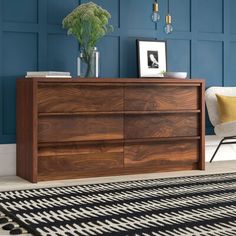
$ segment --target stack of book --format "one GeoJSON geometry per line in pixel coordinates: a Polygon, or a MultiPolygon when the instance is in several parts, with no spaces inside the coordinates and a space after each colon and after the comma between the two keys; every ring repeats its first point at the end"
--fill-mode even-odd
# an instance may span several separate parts
{"type": "Polygon", "coordinates": [[[48,71],[34,71],[32,72],[27,72],[27,76],[26,74],[25,78],[71,78],[70,72],[64,72],[48,71]]]}

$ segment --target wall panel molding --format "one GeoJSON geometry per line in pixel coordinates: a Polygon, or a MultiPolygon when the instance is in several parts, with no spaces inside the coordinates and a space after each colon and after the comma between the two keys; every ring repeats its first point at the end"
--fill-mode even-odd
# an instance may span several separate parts
{"type": "MultiPolygon", "coordinates": [[[[110,11],[115,30],[98,43],[99,50],[101,54],[102,76],[111,77],[137,77],[137,72],[135,39],[140,38],[154,38],[162,40],[167,40],[169,44],[168,61],[170,70],[188,71],[190,77],[205,78],[207,86],[225,85],[230,86],[236,85],[234,77],[235,73],[234,64],[236,52],[236,28],[235,24],[236,0],[180,0],[170,0],[170,7],[173,18],[173,23],[175,30],[172,34],[166,35],[163,31],[167,9],[167,0],[158,0],[162,20],[157,25],[151,22],[152,5],[153,0],[93,0],[110,11]],[[207,66],[200,61],[201,57],[207,58],[207,66]]],[[[76,76],[76,58],[79,52],[79,45],[73,37],[66,37],[66,31],[61,26],[61,21],[75,6],[90,0],[0,0],[0,92],[0,139],[0,143],[15,143],[15,124],[14,111],[15,107],[14,98],[15,89],[14,84],[17,77],[23,76],[27,70],[56,70],[70,70],[73,76],[76,76]],[[4,35],[14,35],[16,47],[15,51],[17,55],[13,56],[10,42],[3,44],[4,35]],[[13,57],[11,62],[6,61],[5,55],[13,57]],[[12,108],[5,112],[7,106],[12,108]],[[25,54],[19,57],[18,53],[25,54]],[[31,42],[36,41],[36,46],[31,42]],[[24,48],[24,53],[19,49],[24,48]]],[[[208,120],[207,125],[207,133],[212,133],[212,127],[208,120]]]]}
{"type": "Polygon", "coordinates": [[[38,6],[38,1],[42,1],[40,0],[0,0],[3,2],[3,6],[2,4],[4,10],[3,13],[3,21],[5,22],[20,23],[18,22],[25,23],[33,23],[37,24],[38,22],[38,9],[37,4],[38,6]]]}
{"type": "Polygon", "coordinates": [[[198,6],[197,10],[199,14],[198,21],[198,30],[199,32],[216,33],[224,33],[224,20],[223,22],[224,14],[224,0],[198,0],[198,6]]]}
{"type": "Polygon", "coordinates": [[[38,3],[38,20],[39,24],[38,39],[38,66],[37,64],[38,70],[43,70],[41,71],[47,70],[47,66],[48,62],[47,53],[48,48],[47,47],[47,0],[39,0],[38,3]]]}
{"type": "MultiPolygon", "coordinates": [[[[2,52],[2,40],[3,24],[3,1],[0,1],[0,76],[2,76],[2,66],[3,60],[2,62],[3,57],[2,52]]],[[[1,107],[1,95],[0,97],[0,109],[1,107]]],[[[1,90],[1,86],[0,88],[1,90]]]]}
{"type": "Polygon", "coordinates": [[[170,0],[170,11],[172,15],[173,21],[174,26],[175,24],[175,31],[178,32],[191,32],[191,1],[187,0],[181,0],[181,7],[179,7],[180,1],[170,0]],[[174,20],[177,19],[178,19],[178,21],[174,20]]]}
{"type": "MultiPolygon", "coordinates": [[[[3,37],[2,38],[3,32],[3,1],[0,1],[0,78],[1,78],[2,78],[3,72],[3,49],[2,45],[3,37]]],[[[3,83],[2,79],[1,79],[0,80],[0,113],[1,111],[0,120],[0,139],[1,143],[5,142],[6,140],[6,139],[3,134],[3,117],[2,113],[3,109],[3,83]]],[[[14,136],[13,139],[14,141],[14,136]]]]}

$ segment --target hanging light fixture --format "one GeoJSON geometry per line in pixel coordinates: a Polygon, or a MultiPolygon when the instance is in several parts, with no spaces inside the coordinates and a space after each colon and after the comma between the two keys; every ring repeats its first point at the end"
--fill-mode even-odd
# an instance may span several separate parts
{"type": "Polygon", "coordinates": [[[154,4],[153,2],[153,11],[151,17],[153,22],[156,23],[160,20],[159,7],[157,1],[158,0],[155,0],[154,4]]]}
{"type": "Polygon", "coordinates": [[[168,34],[172,33],[173,32],[172,19],[171,15],[170,14],[170,7],[169,0],[167,0],[168,2],[168,12],[165,19],[165,24],[166,22],[164,29],[165,33],[168,34]]]}
{"type": "MultiPolygon", "coordinates": [[[[172,18],[170,14],[170,4],[169,0],[167,0],[168,7],[167,7],[168,9],[167,14],[165,18],[165,24],[164,31],[166,34],[170,34],[172,31],[173,33],[172,18]]],[[[157,0],[155,0],[153,4],[153,9],[151,17],[153,22],[156,23],[160,21],[159,6],[157,0]]]]}

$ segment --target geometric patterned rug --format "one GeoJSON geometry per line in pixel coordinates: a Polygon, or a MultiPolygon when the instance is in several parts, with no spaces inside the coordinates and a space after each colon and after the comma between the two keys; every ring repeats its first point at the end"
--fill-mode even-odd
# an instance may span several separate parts
{"type": "Polygon", "coordinates": [[[113,236],[189,236],[236,236],[236,173],[222,174],[147,180],[75,186],[59,187],[39,189],[2,192],[0,194],[0,210],[3,214],[0,223],[13,233],[24,229],[34,235],[61,236],[92,236],[96,235],[113,236]],[[15,225],[10,227],[12,219],[15,225]]]}

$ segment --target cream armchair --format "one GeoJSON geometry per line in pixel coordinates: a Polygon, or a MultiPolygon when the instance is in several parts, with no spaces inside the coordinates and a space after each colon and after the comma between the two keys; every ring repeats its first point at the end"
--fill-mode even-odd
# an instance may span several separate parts
{"type": "Polygon", "coordinates": [[[209,118],[211,122],[214,127],[215,134],[219,137],[221,138],[221,140],[212,157],[210,161],[211,162],[212,162],[219,149],[222,144],[236,144],[236,121],[233,122],[221,123],[220,119],[220,115],[218,109],[217,99],[215,94],[218,94],[228,96],[236,96],[236,87],[211,87],[207,89],[205,93],[207,110],[208,110],[209,118]]]}

